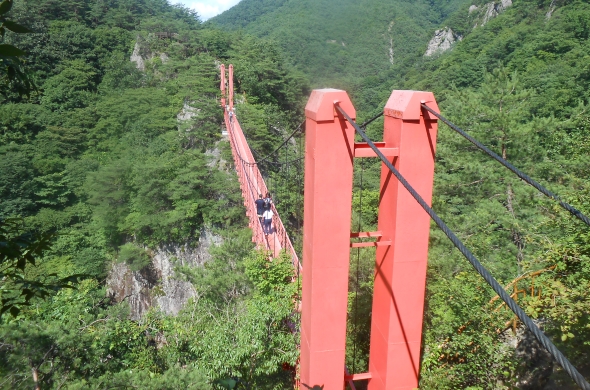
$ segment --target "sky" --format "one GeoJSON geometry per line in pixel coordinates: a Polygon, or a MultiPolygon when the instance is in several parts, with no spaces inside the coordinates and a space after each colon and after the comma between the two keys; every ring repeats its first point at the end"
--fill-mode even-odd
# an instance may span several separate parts
{"type": "Polygon", "coordinates": [[[241,0],[172,0],[171,2],[175,4],[181,4],[196,11],[200,15],[202,22],[217,15],[237,4],[241,0]]]}

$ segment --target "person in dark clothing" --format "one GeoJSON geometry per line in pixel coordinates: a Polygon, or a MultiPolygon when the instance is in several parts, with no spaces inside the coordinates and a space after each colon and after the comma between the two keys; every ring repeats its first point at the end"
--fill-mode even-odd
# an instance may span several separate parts
{"type": "Polygon", "coordinates": [[[273,201],[272,198],[271,194],[268,191],[264,200],[264,209],[267,210],[271,209],[273,201]]]}
{"type": "Polygon", "coordinates": [[[263,218],[263,214],[265,210],[265,201],[262,194],[259,194],[259,198],[255,202],[257,211],[257,215],[262,226],[264,229],[263,218]]]}

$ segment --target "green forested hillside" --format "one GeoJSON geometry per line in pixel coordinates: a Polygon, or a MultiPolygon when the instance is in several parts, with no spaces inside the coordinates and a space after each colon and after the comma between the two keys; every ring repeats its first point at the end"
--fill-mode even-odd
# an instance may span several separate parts
{"type": "MultiPolygon", "coordinates": [[[[433,90],[444,115],[586,213],[590,212],[588,172],[589,91],[589,1],[572,0],[536,0],[448,2],[342,2],[293,0],[284,2],[245,0],[212,21],[228,28],[237,28],[277,41],[292,63],[304,71],[316,87],[343,87],[350,93],[361,121],[379,113],[393,89],[433,90]],[[451,28],[457,40],[447,52],[425,57],[426,46],[437,29],[451,28]],[[393,41],[393,64],[387,55],[393,41]]],[[[434,208],[504,285],[523,275],[517,286],[528,291],[535,285],[535,296],[520,294],[519,301],[586,376],[590,378],[590,294],[590,264],[587,227],[530,188],[441,124],[437,155],[434,208]],[[526,276],[535,271],[543,271],[536,278],[526,276]]],[[[489,302],[494,297],[441,232],[433,228],[431,235],[427,303],[421,388],[570,388],[571,383],[546,357],[525,347],[527,338],[520,333],[517,339],[505,325],[512,317],[489,302]]],[[[351,318],[369,317],[373,254],[367,253],[358,265],[353,255],[352,274],[358,266],[364,278],[351,277],[351,318]]],[[[369,225],[375,223],[373,211],[378,197],[378,165],[363,170],[363,220],[369,225]],[[367,215],[366,199],[372,199],[370,210],[367,215]]],[[[368,343],[368,321],[360,325],[351,319],[351,336],[350,349],[368,343]]],[[[366,348],[364,357],[348,355],[348,365],[366,370],[366,348]]],[[[370,125],[367,132],[378,141],[383,121],[370,125]]],[[[360,208],[360,192],[358,186],[354,204],[360,208]]]]}
{"type": "MultiPolygon", "coordinates": [[[[473,29],[450,51],[437,58],[406,65],[405,80],[397,78],[392,83],[398,88],[430,89],[436,92],[444,114],[496,151],[583,210],[589,212],[588,149],[588,89],[587,60],[590,53],[587,32],[590,21],[589,3],[579,1],[543,2],[515,1],[513,6],[484,26],[473,29]]],[[[528,313],[543,323],[544,329],[588,377],[589,371],[590,319],[588,287],[590,282],[587,236],[589,229],[494,163],[443,127],[437,164],[435,206],[504,283],[529,272],[557,267],[533,282],[531,278],[519,284],[527,289],[533,283],[542,288],[542,294],[521,300],[528,313]]],[[[459,286],[465,283],[460,274],[470,269],[458,265],[441,240],[431,254],[431,302],[443,303],[438,288],[453,284],[434,275],[457,275],[459,286]]],[[[519,350],[514,357],[509,349],[507,357],[521,370],[542,377],[542,366],[534,359],[522,359],[519,350]]],[[[432,305],[431,341],[447,339],[435,329],[450,319],[432,305]]],[[[465,335],[458,335],[442,348],[465,348],[465,335]]],[[[565,382],[539,382],[551,389],[566,386],[565,382]]],[[[457,329],[464,320],[461,314],[453,319],[457,329]]]]}
{"type": "MultiPolygon", "coordinates": [[[[269,265],[264,254],[253,252],[238,186],[226,141],[221,140],[222,111],[219,106],[219,63],[235,63],[238,94],[248,90],[247,101],[241,102],[245,120],[257,124],[246,128],[262,154],[275,148],[298,116],[307,92],[304,78],[286,66],[274,45],[248,36],[203,27],[195,13],[162,0],[94,1],[6,0],[0,3],[1,11],[12,8],[0,21],[10,27],[0,42],[27,52],[20,59],[20,69],[37,86],[23,95],[7,67],[0,70],[0,295],[3,311],[0,320],[0,388],[111,388],[194,389],[227,388],[236,378],[239,388],[283,388],[291,382],[291,373],[281,367],[296,363],[296,340],[284,320],[292,315],[292,290],[290,262],[278,260],[269,265]],[[153,274],[151,257],[163,246],[193,249],[203,231],[219,236],[224,242],[210,250],[212,258],[203,269],[179,268],[178,277],[192,282],[197,296],[176,316],[167,316],[154,308],[139,321],[130,320],[127,302],[116,303],[106,292],[105,277],[113,264],[125,262],[141,278],[153,274]],[[34,32],[17,34],[11,22],[27,27],[34,32]],[[76,283],[56,292],[64,280],[76,283]]],[[[157,283],[149,292],[155,300],[163,294],[157,283]]]]}
{"type": "Polygon", "coordinates": [[[306,72],[315,86],[350,87],[350,82],[361,77],[374,76],[391,68],[393,64],[414,56],[416,46],[424,50],[434,28],[450,13],[470,2],[463,0],[421,1],[407,1],[399,0],[386,2],[374,0],[353,1],[305,0],[270,1],[265,0],[243,0],[233,8],[212,19],[211,22],[229,29],[242,29],[246,32],[277,41],[294,64],[306,72]]]}
{"type": "MultiPolygon", "coordinates": [[[[232,161],[225,143],[220,141],[221,119],[218,103],[218,64],[235,64],[240,119],[252,147],[262,155],[274,150],[302,119],[308,80],[316,87],[343,87],[349,91],[361,121],[380,112],[392,89],[433,90],[443,114],[586,213],[590,213],[588,170],[590,116],[588,108],[590,3],[582,0],[517,0],[483,24],[483,12],[501,1],[373,1],[245,0],[203,26],[194,13],[161,0],[60,1],[17,0],[6,18],[34,30],[30,35],[7,31],[0,44],[11,44],[26,51],[22,66],[36,86],[27,96],[7,73],[0,73],[0,243],[16,244],[0,246],[2,307],[20,309],[4,313],[0,321],[0,388],[31,388],[36,380],[44,388],[232,388],[289,388],[292,374],[282,369],[296,362],[297,340],[290,332],[293,289],[287,260],[270,263],[252,249],[232,165],[219,160],[232,161]],[[127,302],[115,303],[106,294],[105,277],[113,264],[124,262],[139,275],[149,275],[151,256],[163,245],[194,247],[203,231],[213,232],[225,240],[211,251],[211,260],[200,269],[177,265],[178,277],[191,282],[198,296],[175,317],[152,310],[139,321],[130,320],[127,302]],[[435,30],[447,27],[463,38],[447,51],[427,58],[423,55],[435,30]],[[19,270],[18,256],[31,249],[24,271],[19,270]],[[77,288],[55,290],[66,280],[77,288]]],[[[534,295],[520,293],[519,302],[583,373],[590,378],[590,246],[588,228],[498,166],[440,124],[433,207],[505,286],[519,277],[516,287],[534,295]]],[[[493,301],[493,294],[437,229],[432,229],[430,246],[421,389],[536,389],[573,388],[570,381],[520,329],[513,335],[510,313],[493,301]]],[[[366,371],[374,254],[368,249],[351,257],[350,306],[347,367],[366,371]]],[[[355,166],[354,222],[369,230],[375,227],[378,198],[378,163],[355,166]]],[[[383,122],[377,121],[366,129],[378,141],[383,122]]],[[[157,284],[150,292],[156,299],[162,292],[157,284]]]]}

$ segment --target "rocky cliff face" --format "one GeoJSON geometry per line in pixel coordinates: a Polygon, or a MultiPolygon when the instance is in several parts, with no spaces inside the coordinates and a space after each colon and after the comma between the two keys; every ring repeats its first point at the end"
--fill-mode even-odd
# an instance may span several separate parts
{"type": "Polygon", "coordinates": [[[221,237],[213,234],[205,228],[201,233],[198,244],[193,248],[186,245],[169,245],[163,246],[151,252],[151,264],[139,271],[131,271],[125,263],[114,263],[107,279],[107,293],[118,302],[125,300],[129,303],[131,310],[131,319],[139,320],[150,308],[157,307],[165,313],[174,315],[178,313],[190,298],[195,297],[195,290],[190,283],[177,279],[175,273],[175,265],[195,267],[201,266],[211,258],[208,248],[221,242],[221,237]]]}
{"type": "Polygon", "coordinates": [[[159,39],[153,34],[149,34],[146,40],[141,37],[142,36],[137,36],[136,41],[133,52],[130,57],[130,61],[136,63],[136,67],[141,71],[145,71],[145,62],[152,60],[157,57],[159,57],[163,64],[169,60],[167,53],[162,53],[152,52],[149,47],[152,40],[159,39]]]}
{"type": "MultiPolygon", "coordinates": [[[[573,390],[578,388],[565,373],[554,360],[550,353],[539,343],[532,333],[520,325],[515,334],[510,331],[504,333],[504,341],[514,349],[515,355],[520,363],[517,369],[517,374],[515,388],[523,390],[552,390],[556,389],[565,390],[573,390]]],[[[532,320],[543,330],[544,321],[540,320],[532,320]]],[[[590,373],[581,371],[581,374],[587,377],[590,373]]]]}
{"type": "Polygon", "coordinates": [[[512,6],[512,0],[502,0],[500,1],[495,1],[485,4],[482,8],[474,7],[476,9],[470,8],[470,12],[478,11],[481,15],[474,27],[481,26],[485,25],[489,20],[495,17],[504,11],[509,7],[512,6]]]}
{"type": "Polygon", "coordinates": [[[428,57],[437,54],[444,52],[450,49],[453,44],[457,41],[462,40],[462,36],[456,35],[450,27],[446,27],[442,29],[436,30],[434,36],[430,41],[428,45],[427,49],[424,55],[428,57]]]}
{"type": "MultiPolygon", "coordinates": [[[[483,26],[490,20],[506,10],[508,8],[512,6],[512,0],[501,0],[489,2],[482,6],[471,5],[468,10],[470,20],[474,22],[473,29],[483,26]]],[[[454,43],[462,40],[463,36],[454,33],[452,29],[448,26],[435,31],[433,38],[429,42],[427,49],[424,55],[427,57],[442,53],[452,48],[454,43]]]]}
{"type": "MultiPolygon", "coordinates": [[[[522,363],[519,371],[517,387],[524,390],[545,389],[548,383],[554,368],[553,358],[545,348],[541,345],[530,331],[521,326],[517,330],[515,336],[511,333],[507,340],[509,345],[513,347],[516,355],[522,363]]],[[[537,325],[542,325],[536,320],[537,325]]]]}
{"type": "MultiPolygon", "coordinates": [[[[131,319],[139,320],[150,308],[156,307],[167,314],[177,314],[190,298],[194,297],[196,293],[192,285],[188,282],[180,280],[176,277],[175,266],[200,267],[211,258],[209,250],[212,246],[221,243],[221,237],[214,234],[208,229],[202,229],[197,246],[190,246],[186,244],[170,244],[162,246],[152,251],[148,250],[151,259],[151,263],[139,271],[133,271],[124,263],[113,263],[107,279],[107,292],[118,302],[127,301],[131,309],[131,319]]],[[[159,56],[162,62],[167,62],[168,56],[164,53],[156,53],[149,49],[150,40],[161,39],[157,35],[151,34],[145,40],[138,35],[130,61],[135,62],[138,69],[145,72],[145,63],[159,56]]],[[[179,132],[193,130],[186,125],[190,120],[199,115],[200,110],[192,106],[193,102],[185,101],[183,107],[177,115],[178,127],[179,132]]],[[[216,166],[221,167],[225,162],[221,159],[218,147],[206,153],[209,158],[209,166],[216,166]]]]}

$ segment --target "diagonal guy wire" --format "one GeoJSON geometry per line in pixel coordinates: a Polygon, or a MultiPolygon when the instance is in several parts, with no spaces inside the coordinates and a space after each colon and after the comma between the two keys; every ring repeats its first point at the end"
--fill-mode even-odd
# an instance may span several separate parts
{"type": "Polygon", "coordinates": [[[477,259],[461,241],[405,179],[400,173],[367,136],[365,132],[355,123],[336,102],[335,107],[353,127],[401,183],[422,207],[457,248],[498,295],[537,339],[549,352],[579,386],[584,390],[590,390],[590,384],[586,380],[563,354],[527,315],[524,311],[509,295],[490,273],[477,259]]]}
{"type": "Polygon", "coordinates": [[[561,198],[531,178],[523,172],[514,166],[505,159],[501,157],[471,136],[463,130],[423,103],[421,106],[445,123],[452,129],[461,135],[487,154],[496,160],[505,167],[517,175],[521,179],[548,197],[558,202],[560,206],[585,223],[590,227],[590,218],[569,204],[561,200],[561,198]]]}

